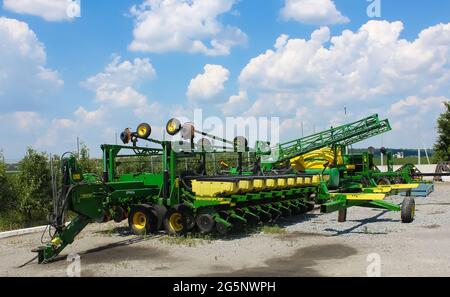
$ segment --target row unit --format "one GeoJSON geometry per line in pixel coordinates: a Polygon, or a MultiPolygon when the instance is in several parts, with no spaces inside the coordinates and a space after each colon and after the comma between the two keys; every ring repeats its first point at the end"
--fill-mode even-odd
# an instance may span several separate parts
{"type": "MultiPolygon", "coordinates": [[[[208,178],[194,179],[191,181],[192,187],[192,191],[195,195],[203,197],[210,197],[234,195],[234,194],[284,189],[303,187],[314,186],[318,185],[320,181],[320,175],[309,175],[307,176],[260,177],[216,178],[208,178]]],[[[325,181],[328,176],[324,176],[325,181]]]]}

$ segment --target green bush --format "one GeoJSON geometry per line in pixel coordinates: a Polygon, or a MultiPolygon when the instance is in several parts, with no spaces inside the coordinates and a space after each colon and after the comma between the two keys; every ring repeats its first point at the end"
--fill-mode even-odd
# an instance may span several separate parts
{"type": "Polygon", "coordinates": [[[24,218],[27,225],[32,225],[36,215],[41,215],[47,213],[52,204],[51,176],[48,157],[46,154],[37,152],[31,148],[28,148],[27,154],[22,160],[19,165],[20,173],[17,178],[18,183],[17,188],[18,197],[17,202],[17,209],[24,218]]]}
{"type": "Polygon", "coordinates": [[[439,116],[437,123],[438,139],[434,147],[435,153],[435,162],[446,161],[450,161],[450,102],[444,102],[446,109],[446,111],[439,116]]]}

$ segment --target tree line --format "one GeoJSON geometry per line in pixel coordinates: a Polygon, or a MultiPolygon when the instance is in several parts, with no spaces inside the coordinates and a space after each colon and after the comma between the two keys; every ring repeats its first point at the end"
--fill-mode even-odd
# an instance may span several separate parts
{"type": "MultiPolygon", "coordinates": [[[[24,157],[17,165],[18,172],[8,173],[8,166],[3,160],[1,151],[0,154],[0,230],[8,230],[46,224],[47,222],[47,215],[51,210],[53,206],[53,198],[54,194],[52,188],[52,174],[56,185],[56,189],[59,189],[61,180],[61,162],[60,157],[56,155],[52,156],[52,161],[48,154],[34,150],[33,148],[29,147],[24,157]]],[[[82,168],[88,172],[96,173],[101,171],[101,161],[89,159],[89,151],[86,145],[82,144],[79,161],[82,168]]]]}

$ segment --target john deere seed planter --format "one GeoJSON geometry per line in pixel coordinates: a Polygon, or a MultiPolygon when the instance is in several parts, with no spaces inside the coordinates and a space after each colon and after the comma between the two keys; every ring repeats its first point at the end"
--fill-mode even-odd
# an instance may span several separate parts
{"type": "Polygon", "coordinates": [[[282,217],[304,213],[313,209],[315,204],[320,204],[322,212],[342,211],[353,206],[371,207],[402,211],[402,221],[411,222],[414,216],[414,200],[407,196],[402,207],[384,201],[385,196],[412,189],[414,185],[402,188],[382,186],[353,188],[348,193],[339,187],[339,179],[334,190],[331,181],[340,178],[340,171],[311,173],[292,170],[275,170],[278,165],[299,155],[297,150],[306,153],[342,142],[353,143],[379,133],[379,128],[385,129],[389,127],[387,121],[379,121],[377,115],[353,125],[327,130],[319,137],[315,136],[304,150],[302,141],[295,142],[294,146],[279,153],[280,158],[270,164],[261,156],[274,156],[268,144],[258,142],[254,161],[244,165],[243,156],[250,151],[247,140],[240,136],[231,141],[199,131],[190,123],[182,124],[174,118],[167,123],[166,130],[169,135],[181,135],[181,141],[162,141],[151,138],[151,125],[140,124],[134,133],[128,128],[120,135],[124,145],[103,145],[103,177],[80,171],[75,157],[71,154],[63,159],[63,185],[59,198],[55,201],[54,212],[50,217],[50,224],[56,230],[49,243],[37,249],[39,264],[53,260],[91,222],[123,221],[127,219],[132,232],[138,235],[151,234],[161,230],[173,235],[180,235],[193,231],[203,233],[217,232],[223,235],[233,229],[240,230],[245,226],[275,221],[282,217]],[[155,159],[160,160],[159,172],[119,173],[120,165],[136,158],[149,163],[155,159]],[[233,170],[219,175],[208,167],[207,160],[225,152],[235,158],[236,166],[233,170]],[[69,224],[65,225],[65,217],[68,210],[78,215],[69,224]],[[138,146],[139,142],[152,144],[153,148],[138,146]],[[194,141],[197,135],[203,136],[198,142],[194,141]],[[188,162],[194,162],[195,166],[187,166],[188,162]],[[220,146],[213,146],[214,142],[219,142],[220,146]]]}

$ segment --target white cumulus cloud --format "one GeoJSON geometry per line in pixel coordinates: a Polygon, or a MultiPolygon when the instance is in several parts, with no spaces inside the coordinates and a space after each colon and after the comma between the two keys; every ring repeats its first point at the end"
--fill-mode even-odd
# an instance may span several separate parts
{"type": "Polygon", "coordinates": [[[198,75],[190,81],[188,88],[187,95],[189,99],[196,100],[207,100],[212,98],[220,93],[224,88],[224,84],[229,78],[230,73],[229,70],[220,65],[213,65],[207,64],[204,68],[204,72],[198,75]]]}
{"type": "Polygon", "coordinates": [[[134,39],[129,47],[133,51],[138,51],[160,53],[178,51],[178,52],[199,53],[212,56],[224,55],[228,55],[232,47],[245,43],[247,38],[246,34],[238,28],[221,23],[218,19],[219,16],[230,11],[236,1],[232,0],[146,0],[141,5],[132,7],[131,12],[135,18],[135,25],[133,33],[134,39]]]}
{"type": "Polygon", "coordinates": [[[0,38],[1,42],[0,49],[0,101],[2,105],[1,111],[14,110],[23,110],[27,111],[41,108],[49,95],[53,93],[63,86],[64,82],[60,79],[58,72],[45,67],[47,58],[44,45],[38,39],[36,35],[29,27],[27,23],[4,17],[0,17],[0,38]]]}
{"type": "Polygon", "coordinates": [[[238,95],[229,96],[231,97],[229,99],[226,103],[222,105],[222,108],[224,115],[230,116],[235,115],[241,115],[243,110],[247,107],[248,103],[248,95],[246,91],[245,91],[240,90],[238,95]]]}
{"type": "Polygon", "coordinates": [[[163,108],[156,102],[150,102],[147,97],[139,91],[140,86],[156,78],[156,71],[148,58],[137,58],[133,60],[122,60],[121,56],[116,56],[102,71],[86,79],[80,84],[95,94],[93,102],[94,108],[90,109],[84,106],[78,107],[73,113],[72,117],[50,119],[43,137],[35,141],[35,146],[40,149],[53,151],[73,146],[76,137],[87,143],[94,153],[98,156],[100,144],[105,143],[114,143],[115,139],[125,127],[133,127],[142,121],[150,122],[160,118],[163,114],[163,108]]]}
{"type": "Polygon", "coordinates": [[[328,28],[324,27],[312,33],[311,39],[287,39],[282,35],[284,42],[277,41],[275,49],[270,49],[250,61],[241,72],[239,79],[242,85],[254,89],[300,93],[302,97],[322,106],[331,106],[352,100],[363,101],[388,96],[406,94],[437,94],[448,91],[447,85],[450,80],[450,59],[450,24],[440,24],[423,30],[415,41],[410,41],[399,38],[404,25],[400,22],[370,21],[355,32],[346,29],[342,34],[331,38],[329,48],[323,45],[330,37],[328,28]]]}
{"type": "Polygon", "coordinates": [[[293,20],[302,23],[320,25],[330,25],[335,24],[348,23],[349,21],[348,17],[344,16],[336,7],[332,0],[285,0],[285,6],[281,10],[280,14],[284,20],[293,20]]]}
{"type": "Polygon", "coordinates": [[[409,97],[396,101],[390,106],[387,113],[394,131],[388,136],[388,140],[400,143],[404,147],[420,148],[429,147],[435,142],[436,136],[435,128],[438,116],[445,111],[444,102],[450,102],[449,97],[439,96],[422,97],[416,96],[409,96],[409,97]]]}
{"type": "MultiPolygon", "coordinates": [[[[361,118],[376,113],[390,118],[395,127],[404,127],[391,132],[385,140],[390,139],[392,144],[398,146],[403,143],[412,145],[417,129],[406,129],[411,123],[412,117],[428,129],[428,135],[423,139],[429,147],[433,141],[436,116],[443,111],[441,101],[450,97],[448,86],[450,82],[450,24],[438,24],[422,30],[414,40],[402,39],[403,23],[371,20],[355,31],[346,30],[335,36],[331,36],[329,29],[324,27],[314,31],[309,39],[292,38],[282,34],[275,42],[274,47],[251,59],[241,72],[239,77],[240,89],[248,93],[248,115],[279,115],[284,123],[305,123],[305,133],[322,130],[334,125],[361,118]],[[345,105],[347,109],[347,116],[343,112],[345,105]],[[309,113],[304,113],[301,109],[307,109],[309,113]]],[[[298,131],[286,131],[286,138],[298,136],[298,131]]]]}
{"type": "Polygon", "coordinates": [[[41,17],[48,21],[64,21],[73,19],[74,16],[77,15],[81,8],[78,2],[70,0],[3,0],[3,5],[4,9],[17,13],[22,14],[27,14],[41,17]]]}
{"type": "Polygon", "coordinates": [[[137,58],[133,61],[122,61],[120,56],[114,58],[112,62],[101,72],[83,82],[82,85],[96,93],[96,98],[99,102],[104,103],[111,104],[118,107],[132,106],[143,107],[147,104],[147,97],[139,92],[135,89],[143,82],[151,80],[156,77],[156,72],[149,60],[137,58]]]}

